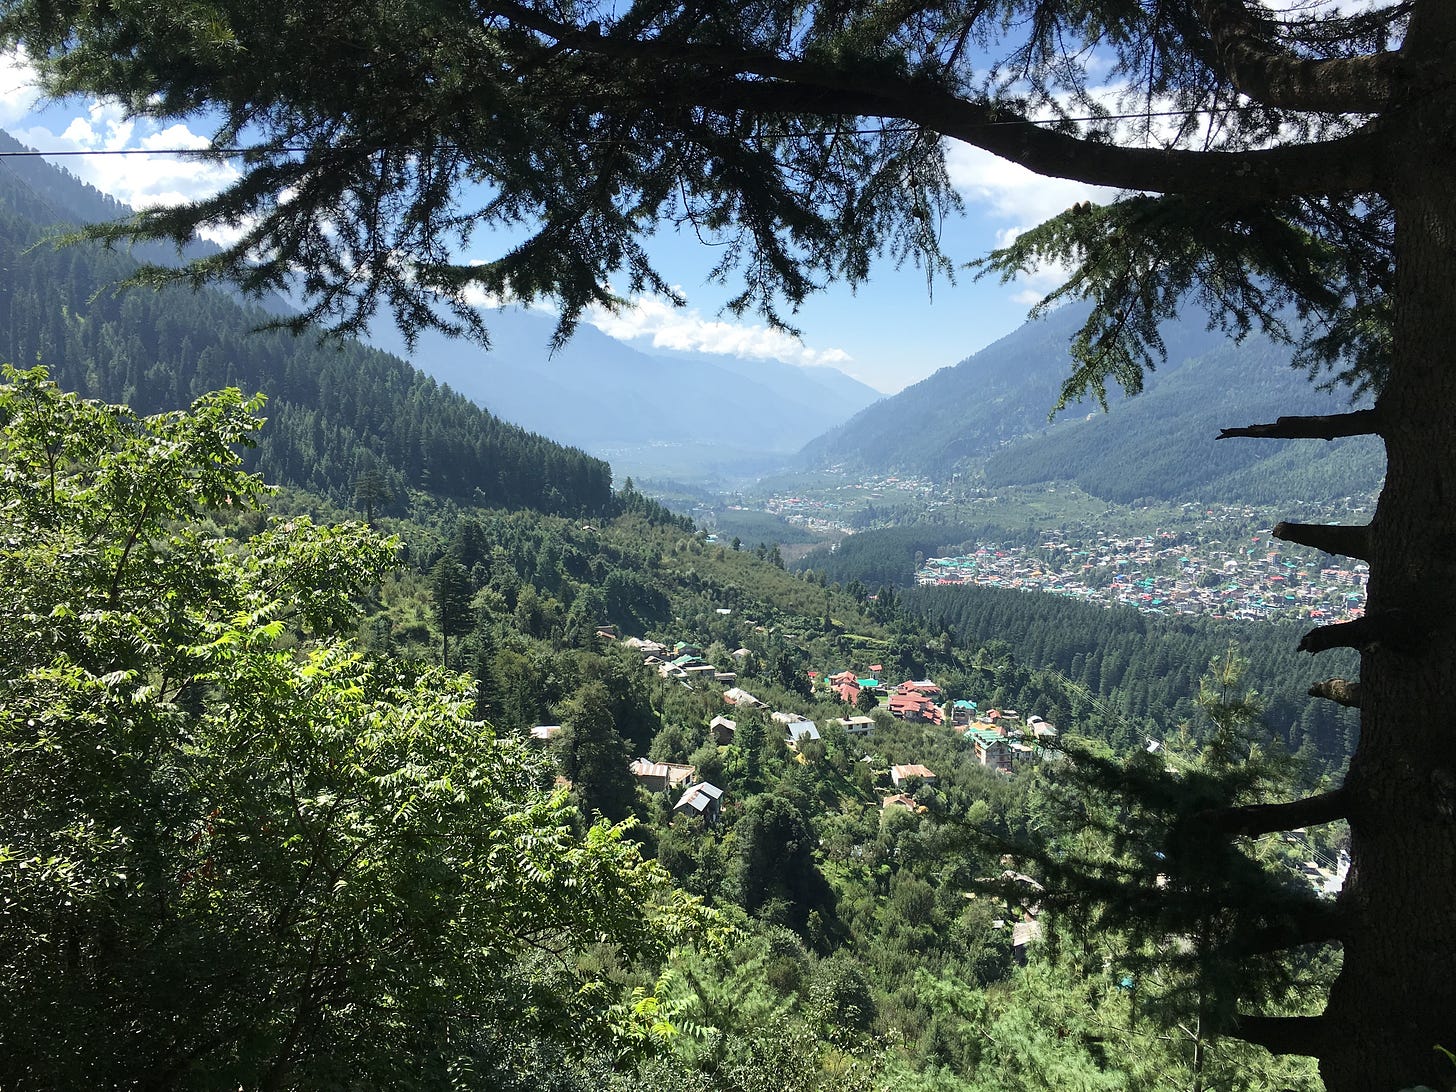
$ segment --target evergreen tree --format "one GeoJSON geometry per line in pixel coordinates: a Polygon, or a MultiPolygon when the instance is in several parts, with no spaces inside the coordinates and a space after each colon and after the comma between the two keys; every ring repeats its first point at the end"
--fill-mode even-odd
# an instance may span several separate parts
{"type": "MultiPolygon", "coordinates": [[[[1244,663],[1232,650],[1212,664],[1199,698],[1203,724],[1191,726],[1186,748],[1138,747],[1123,761],[1088,743],[1066,742],[1067,760],[1043,784],[1044,829],[1057,833],[1027,856],[1040,879],[1034,896],[1088,964],[1107,964],[1139,989],[1138,1008],[1186,1038],[1192,1087],[1212,1087],[1210,1067],[1226,1068],[1216,1047],[1220,1035],[1249,1033],[1260,1019],[1306,1019],[1300,1016],[1239,1017],[1240,1003],[1297,1013],[1311,988],[1327,985],[1324,960],[1279,954],[1291,939],[1333,938],[1338,916],[1334,902],[1320,897],[1303,876],[1244,824],[1267,797],[1289,792],[1293,765],[1259,718],[1258,701],[1243,688],[1244,663]]],[[[1019,877],[999,889],[1022,900],[1031,895],[1019,877]]]]}
{"type": "Polygon", "coordinates": [[[601,681],[591,681],[584,684],[570,700],[563,718],[559,750],[564,774],[572,783],[584,814],[598,813],[614,820],[622,820],[631,815],[635,807],[636,787],[630,772],[632,757],[618,729],[612,713],[612,695],[601,681]]]}
{"type": "Polygon", "coordinates": [[[389,487],[387,476],[379,468],[371,468],[357,478],[354,490],[354,503],[364,509],[366,522],[373,527],[376,509],[392,504],[395,498],[389,487]]]}
{"type": "Polygon", "coordinates": [[[473,624],[471,605],[473,590],[468,573],[456,558],[448,553],[440,558],[431,570],[431,593],[436,625],[440,628],[442,645],[442,664],[449,667],[449,641],[452,636],[461,636],[471,631],[473,624]]]}
{"type": "MultiPolygon", "coordinates": [[[[1450,1074],[1431,1044],[1456,1042],[1456,841],[1450,833],[1456,758],[1446,710],[1456,698],[1456,513],[1445,492],[1456,476],[1456,370],[1448,365],[1456,334],[1455,87],[1449,77],[1456,7],[1442,0],[1379,0],[1351,12],[1336,4],[1272,8],[1255,0],[1057,3],[1041,0],[893,7],[825,3],[506,5],[484,20],[475,4],[370,5],[321,21],[310,4],[203,0],[186,8],[21,0],[5,7],[0,34],[43,64],[50,91],[107,95],[160,119],[219,116],[218,147],[257,133],[238,183],[192,206],[150,209],[97,234],[189,240],[199,225],[250,225],[238,243],[188,269],[157,268],[156,280],[229,277],[253,293],[285,289],[304,268],[301,327],[316,319],[358,330],[384,301],[408,334],[429,322],[482,334],[474,292],[527,301],[555,294],[563,337],[589,305],[614,305],[614,282],[671,293],[642,244],[659,217],[712,225],[726,244],[721,274],[743,271],[736,307],[758,306],[774,321],[832,276],[862,283],[879,253],[948,271],[939,224],[958,205],[945,164],[948,137],[1038,172],[1121,190],[1106,206],[1079,205],[1022,234],[981,268],[1009,276],[1057,261],[1072,273],[1050,300],[1091,299],[1064,397],[1105,396],[1109,380],[1135,392],[1161,348],[1157,325],[1192,296],[1225,331],[1300,342],[1304,361],[1377,394],[1372,410],[1229,429],[1228,436],[1304,439],[1379,434],[1389,461],[1377,517],[1366,527],[1278,526],[1277,538],[1370,561],[1369,600],[1362,620],[1313,630],[1304,649],[1358,648],[1361,684],[1320,691],[1361,709],[1361,735],[1341,789],[1304,801],[1268,805],[1244,824],[1259,831],[1349,818],[1355,866],[1341,904],[1342,969],[1320,1018],[1240,1021],[1239,1032],[1276,1050],[1316,1054],[1333,1092],[1443,1083],[1450,1074]],[[456,237],[532,222],[496,259],[462,266],[449,245],[456,237]]],[[[449,451],[425,436],[412,475],[450,473],[449,451]]]]}
{"type": "Polygon", "coordinates": [[[823,882],[813,858],[814,835],[799,809],[786,799],[771,792],[752,797],[735,831],[740,849],[736,878],[739,902],[750,912],[767,911],[772,917],[783,916],[782,922],[803,930],[809,914],[822,900],[823,882]]]}

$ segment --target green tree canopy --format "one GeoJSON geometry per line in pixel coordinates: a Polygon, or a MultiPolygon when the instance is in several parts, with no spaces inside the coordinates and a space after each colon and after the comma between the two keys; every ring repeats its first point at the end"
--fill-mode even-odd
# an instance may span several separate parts
{"type": "Polygon", "coordinates": [[[441,633],[442,652],[441,661],[444,666],[449,667],[449,638],[468,634],[474,627],[474,619],[471,608],[473,589],[469,574],[454,554],[446,553],[436,563],[431,572],[431,601],[436,621],[441,633]]]}
{"type": "Polygon", "coordinates": [[[1337,1091],[1449,1083],[1449,1068],[1431,1045],[1456,1043],[1456,803],[1456,736],[1448,713],[1456,699],[1456,430],[1456,370],[1449,365],[1456,325],[1456,87],[1449,78],[1456,8],[1440,0],[1269,6],[1256,0],[995,0],[936,3],[552,3],[524,0],[359,6],[205,0],[183,6],[18,0],[0,18],[0,34],[41,62],[50,91],[113,95],[139,116],[219,118],[213,156],[246,144],[240,181],[192,207],[148,210],[100,235],[190,238],[201,224],[244,228],[237,245],[156,279],[227,277],[254,292],[299,287],[308,303],[299,325],[317,319],[353,330],[386,305],[407,333],[434,322],[483,334],[468,293],[560,301],[563,337],[588,304],[615,302],[610,282],[669,293],[642,240],[660,223],[683,224],[720,247],[718,272],[741,286],[731,308],[758,308],[775,321],[828,279],[864,282],[877,256],[949,273],[938,230],[959,203],[945,170],[946,140],[965,142],[1035,171],[1123,191],[1105,206],[1079,205],[1022,235],[980,267],[1006,274],[1061,261],[1071,276],[1052,297],[1091,300],[1064,395],[1103,394],[1110,380],[1134,391],[1161,348],[1156,324],[1191,298],[1234,336],[1255,328],[1302,344],[1307,362],[1377,393],[1372,410],[1227,429],[1226,436],[1310,439],[1376,433],[1385,441],[1389,469],[1375,520],[1358,529],[1278,525],[1279,538],[1370,561],[1366,617],[1309,633],[1304,649],[1359,648],[1360,685],[1319,690],[1361,708],[1361,737],[1341,789],[1313,802],[1266,806],[1253,829],[1350,819],[1355,866],[1338,907],[1343,964],[1322,1017],[1240,1023],[1240,1031],[1276,1050],[1314,1054],[1337,1091]],[[472,232],[521,225],[493,260],[466,267],[454,251],[472,232]]]}
{"type": "Polygon", "coordinates": [[[548,1039],[572,1048],[640,1023],[603,982],[577,970],[571,955],[606,938],[627,953],[661,951],[696,914],[609,824],[571,836],[568,805],[537,758],[470,718],[471,696],[463,678],[437,671],[416,675],[364,657],[339,635],[357,625],[356,600],[392,561],[396,545],[355,524],[324,528],[296,518],[238,543],[209,523],[258,506],[261,484],[239,471],[235,449],[258,429],[257,404],[231,390],[201,399],[189,412],[138,419],[125,410],[60,394],[39,371],[14,373],[0,390],[0,654],[4,691],[0,738],[0,1084],[15,1089],[72,1087],[317,1088],[346,1083],[485,1087],[494,1052],[548,1039]]]}
{"type": "Polygon", "coordinates": [[[636,800],[636,786],[630,771],[632,757],[620,732],[612,710],[613,696],[603,681],[593,680],[583,684],[568,703],[563,715],[562,737],[558,745],[564,774],[571,780],[585,815],[597,812],[614,820],[624,820],[633,813],[636,800]]]}

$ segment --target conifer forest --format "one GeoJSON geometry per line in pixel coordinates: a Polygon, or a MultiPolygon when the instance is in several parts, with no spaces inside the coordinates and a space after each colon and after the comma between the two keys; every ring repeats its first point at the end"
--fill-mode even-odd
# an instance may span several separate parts
{"type": "MultiPolygon", "coordinates": [[[[129,120],[208,131],[184,157],[231,172],[213,193],[132,209],[0,137],[0,1090],[385,1090],[965,1092],[1448,1092],[1456,1087],[1456,479],[1456,90],[1456,9],[1437,0],[948,0],[944,3],[451,0],[384,4],[5,0],[0,43],[33,70],[46,103],[109,102],[129,120]],[[610,460],[514,425],[368,341],[374,325],[490,345],[490,299],[550,314],[553,348],[643,293],[685,304],[662,239],[668,232],[708,243],[727,314],[787,335],[819,295],[847,286],[867,308],[885,268],[921,270],[929,283],[1059,276],[1034,309],[1064,366],[1050,387],[980,388],[1000,431],[906,430],[880,405],[805,446],[795,503],[838,474],[894,484],[828,522],[614,472],[610,460]],[[1235,511],[1240,548],[1146,610],[917,575],[940,550],[1041,551],[1067,528],[1209,517],[1235,511]],[[963,150],[1104,193],[966,255],[943,226],[967,209],[954,172],[963,150]],[[1175,608],[1224,591],[1256,544],[1279,573],[1344,581],[1339,616],[1290,595],[1287,621],[1175,608]],[[1186,342],[1205,376],[1232,359],[1225,398],[1158,373],[1186,342]],[[1093,420],[1060,430],[1019,426],[1032,390],[1093,420]],[[1179,445],[1193,420],[1221,431],[1203,456],[1179,445]],[[1303,400],[1306,388],[1348,400],[1334,413],[1303,400]]],[[[1086,579],[1131,583],[1131,565],[1088,555],[1086,579]]]]}

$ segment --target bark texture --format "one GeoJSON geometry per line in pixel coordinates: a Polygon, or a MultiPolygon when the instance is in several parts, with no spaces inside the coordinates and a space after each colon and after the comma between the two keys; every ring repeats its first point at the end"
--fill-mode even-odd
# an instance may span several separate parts
{"type": "MultiPolygon", "coordinates": [[[[1330,1092],[1380,1092],[1418,1085],[1449,1089],[1456,1073],[1435,1047],[1456,1048],[1456,733],[1451,700],[1456,691],[1456,370],[1451,365],[1456,329],[1456,95],[1449,87],[1385,120],[1392,128],[1385,190],[1397,212],[1395,360],[1377,407],[1388,456],[1387,478],[1370,529],[1369,616],[1406,619],[1418,640],[1377,642],[1361,651],[1361,736],[1345,782],[1354,863],[1338,904],[1346,923],[1343,967],[1329,997],[1325,1018],[1332,1032],[1321,1053],[1321,1073],[1330,1092]]],[[[1411,30],[1409,50],[1446,58],[1456,41],[1456,4],[1424,3],[1411,30]]]]}

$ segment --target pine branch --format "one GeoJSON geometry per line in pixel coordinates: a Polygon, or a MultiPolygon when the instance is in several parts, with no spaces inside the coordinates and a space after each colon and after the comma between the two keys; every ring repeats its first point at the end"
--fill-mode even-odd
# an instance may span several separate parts
{"type": "Polygon", "coordinates": [[[1346,920],[1334,901],[1312,897],[1302,906],[1295,908],[1284,920],[1254,931],[1228,945],[1223,953],[1232,958],[1240,958],[1270,954],[1305,945],[1341,941],[1346,920]]]}
{"type": "Polygon", "coordinates": [[[1359,682],[1336,677],[1312,684],[1308,690],[1309,696],[1325,698],[1343,706],[1351,708],[1359,708],[1361,695],[1359,682]]]}
{"type": "Polygon", "coordinates": [[[1254,836],[1326,823],[1346,817],[1348,802],[1344,788],[1306,798],[1275,804],[1246,805],[1202,811],[1193,815],[1189,822],[1205,824],[1215,830],[1235,837],[1254,836]]]}
{"type": "Polygon", "coordinates": [[[655,66],[663,78],[654,88],[654,100],[722,112],[897,119],[974,146],[1040,173],[1116,188],[1226,196],[1232,186],[1246,200],[1312,193],[1353,193],[1378,189],[1384,136],[1369,126],[1331,140],[1227,152],[1129,147],[1062,133],[1036,124],[1012,107],[921,78],[895,75],[876,65],[825,63],[717,42],[685,41],[673,35],[630,37],[603,31],[599,24],[580,25],[556,18],[517,0],[497,0],[493,7],[511,21],[581,55],[614,64],[639,63],[655,66]]]}
{"type": "Polygon", "coordinates": [[[1370,529],[1368,525],[1330,525],[1293,523],[1281,521],[1273,527],[1272,534],[1275,538],[1318,549],[1326,553],[1369,561],[1370,553],[1370,529]]]}
{"type": "Polygon", "coordinates": [[[1329,1032],[1323,1017],[1276,1017],[1238,1014],[1234,1027],[1227,1034],[1264,1048],[1275,1054],[1320,1055],[1328,1044],[1329,1032]]]}
{"type": "Polygon", "coordinates": [[[1305,634],[1299,642],[1298,650],[1314,653],[1342,647],[1368,651],[1381,644],[1403,651],[1417,647],[1425,637],[1424,627],[1418,625],[1407,611],[1395,609],[1373,614],[1348,622],[1319,627],[1305,634]]]}
{"type": "Polygon", "coordinates": [[[1343,437],[1380,434],[1380,424],[1375,410],[1367,409],[1340,414],[1307,416],[1283,416],[1271,424],[1256,424],[1248,426],[1222,429],[1217,439],[1240,437],[1283,439],[1321,439],[1330,440],[1343,437]]]}
{"type": "Polygon", "coordinates": [[[1240,92],[1265,105],[1290,109],[1378,114],[1411,87],[1415,67],[1398,53],[1316,60],[1295,54],[1278,42],[1271,15],[1239,0],[1201,0],[1196,9],[1213,39],[1220,67],[1240,92]]]}

